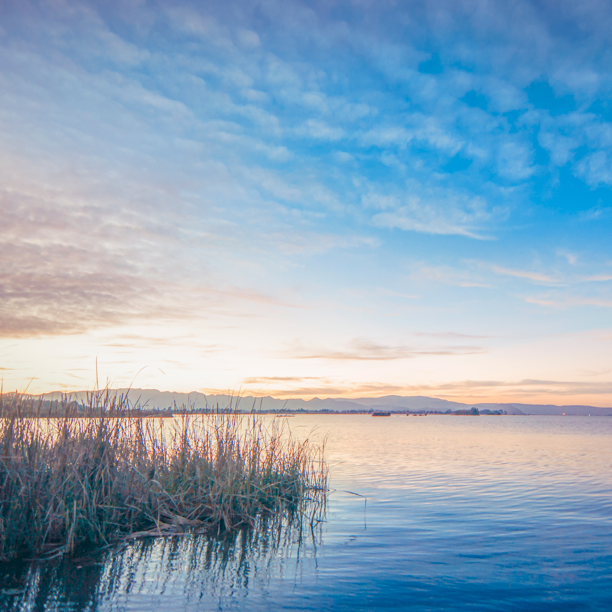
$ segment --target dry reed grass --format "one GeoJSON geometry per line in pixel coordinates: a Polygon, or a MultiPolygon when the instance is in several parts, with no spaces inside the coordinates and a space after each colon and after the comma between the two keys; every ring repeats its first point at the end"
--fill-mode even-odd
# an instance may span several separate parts
{"type": "Polygon", "coordinates": [[[84,547],[107,545],[127,537],[179,534],[189,532],[219,533],[255,523],[258,516],[276,513],[301,513],[308,501],[324,500],[327,489],[327,476],[322,447],[294,440],[285,427],[273,421],[268,428],[258,415],[242,415],[230,410],[213,415],[186,416],[181,419],[143,419],[125,398],[106,392],[91,394],[86,419],[74,412],[74,403],[64,402],[64,417],[32,418],[34,407],[25,397],[0,397],[0,560],[60,556],[84,547]],[[112,416],[118,411],[129,416],[112,416]]]}

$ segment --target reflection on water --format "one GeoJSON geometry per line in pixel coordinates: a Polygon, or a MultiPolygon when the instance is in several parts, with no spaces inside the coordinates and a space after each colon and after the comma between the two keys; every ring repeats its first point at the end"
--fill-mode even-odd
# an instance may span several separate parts
{"type": "MultiPolygon", "coordinates": [[[[210,606],[223,606],[224,600],[245,599],[250,589],[265,590],[272,576],[288,576],[304,570],[307,565],[315,562],[317,545],[321,538],[321,523],[308,517],[293,517],[289,519],[261,519],[254,529],[243,529],[218,538],[200,536],[152,538],[137,540],[116,549],[87,557],[30,566],[6,567],[3,577],[7,585],[0,594],[0,609],[73,611],[113,609],[135,609],[150,610],[161,598],[172,603],[172,609],[198,609],[205,602],[210,606]]],[[[321,517],[322,507],[314,510],[321,517]]]]}
{"type": "Polygon", "coordinates": [[[163,539],[144,541],[85,560],[37,568],[27,567],[2,579],[6,586],[0,598],[0,609],[31,610],[347,610],[568,610],[612,611],[612,418],[562,417],[445,417],[373,419],[365,416],[299,416],[290,421],[294,434],[311,436],[315,425],[321,438],[328,438],[327,453],[334,493],[330,496],[325,522],[311,531],[309,524],[265,525],[261,531],[236,533],[231,539],[163,539]],[[346,491],[367,495],[367,507],[364,500],[346,491]]]}

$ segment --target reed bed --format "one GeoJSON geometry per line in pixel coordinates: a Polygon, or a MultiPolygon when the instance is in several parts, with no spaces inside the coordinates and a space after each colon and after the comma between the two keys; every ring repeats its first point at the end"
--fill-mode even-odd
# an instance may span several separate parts
{"type": "Polygon", "coordinates": [[[107,392],[92,394],[86,412],[75,413],[75,403],[64,402],[64,416],[49,418],[32,417],[36,407],[20,396],[0,397],[0,561],[66,555],[86,547],[108,545],[129,537],[194,533],[220,533],[255,524],[260,516],[284,513],[304,513],[311,503],[324,503],[327,487],[327,473],[323,457],[323,447],[294,439],[284,424],[273,421],[268,426],[260,416],[239,414],[231,409],[219,413],[168,419],[142,418],[125,397],[117,397],[107,392]]]}

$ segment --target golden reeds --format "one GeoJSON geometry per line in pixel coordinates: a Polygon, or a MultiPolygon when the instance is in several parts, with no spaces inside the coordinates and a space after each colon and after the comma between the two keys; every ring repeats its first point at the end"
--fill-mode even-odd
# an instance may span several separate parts
{"type": "Polygon", "coordinates": [[[258,415],[242,415],[234,411],[169,419],[143,418],[124,398],[105,392],[91,395],[87,410],[76,413],[76,404],[64,401],[64,417],[34,418],[35,406],[20,396],[0,397],[0,560],[60,555],[74,552],[78,547],[106,545],[128,537],[231,530],[244,525],[254,525],[259,515],[282,512],[302,512],[305,501],[326,495],[327,475],[321,447],[296,440],[274,420],[268,428],[258,415]]]}

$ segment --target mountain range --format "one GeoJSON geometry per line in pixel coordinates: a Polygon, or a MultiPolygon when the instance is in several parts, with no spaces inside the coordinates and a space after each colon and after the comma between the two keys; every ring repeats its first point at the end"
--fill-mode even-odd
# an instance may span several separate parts
{"type": "MultiPolygon", "coordinates": [[[[150,389],[118,389],[110,392],[118,395],[127,394],[131,404],[157,410],[171,410],[184,407],[196,409],[207,408],[225,408],[231,405],[241,411],[248,412],[252,410],[271,411],[344,412],[369,410],[395,412],[416,412],[421,411],[452,412],[473,408],[495,411],[502,410],[508,414],[521,415],[573,415],[612,416],[612,407],[605,408],[582,405],[569,405],[565,406],[515,403],[484,403],[468,404],[424,396],[405,396],[391,395],[374,398],[314,398],[310,400],[296,399],[280,399],[269,396],[261,397],[206,394],[198,392],[184,393],[161,391],[150,389]]],[[[89,392],[81,391],[69,394],[69,399],[86,403],[89,392]]],[[[65,396],[60,391],[37,396],[46,400],[60,400],[65,396]]]]}

